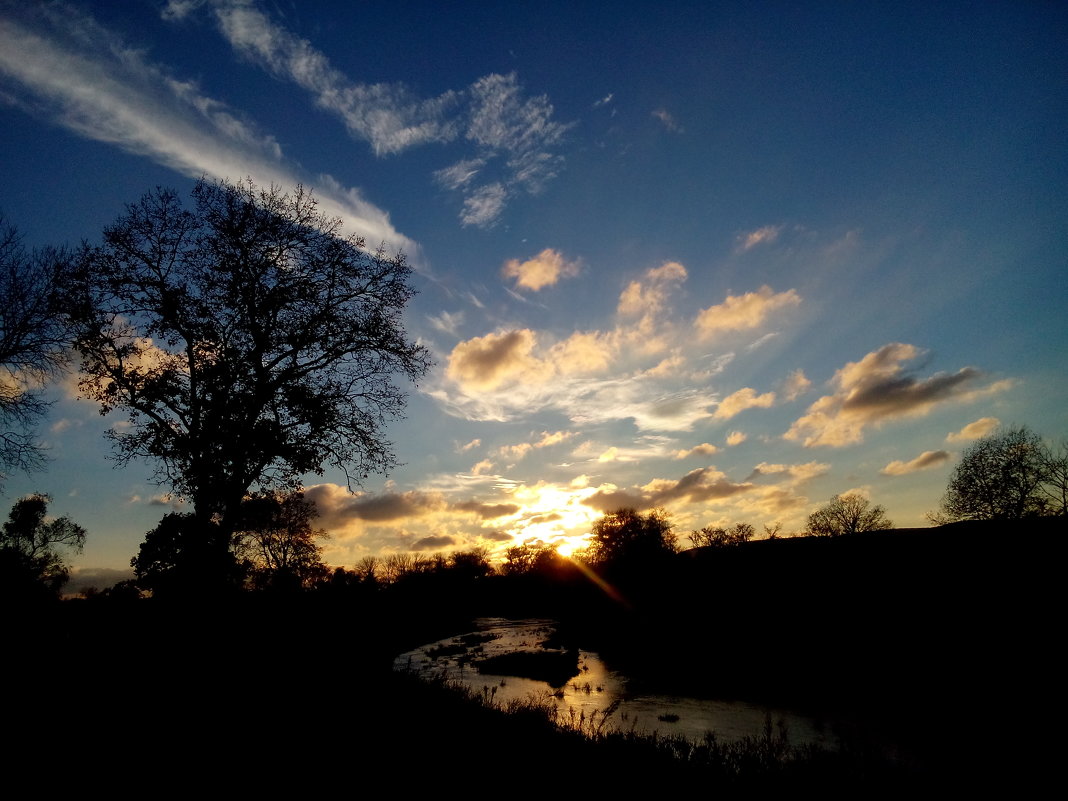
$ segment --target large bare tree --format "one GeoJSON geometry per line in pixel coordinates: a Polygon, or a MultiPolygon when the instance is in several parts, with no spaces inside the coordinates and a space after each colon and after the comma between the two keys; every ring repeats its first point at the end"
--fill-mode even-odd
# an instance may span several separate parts
{"type": "Polygon", "coordinates": [[[159,189],[146,195],[104,232],[103,244],[82,251],[66,302],[81,360],[83,395],[99,403],[102,414],[118,408],[128,413],[128,427],[115,428],[110,435],[120,464],[139,457],[155,462],[155,479],[192,501],[195,517],[221,548],[229,548],[244,498],[251,490],[298,489],[304,473],[320,473],[328,463],[343,470],[351,485],[396,463],[384,425],[402,414],[406,395],[395,379],[419,379],[430,365],[427,350],[407,338],[400,315],[414,293],[404,256],[366,250],[363,240],[341,235],[341,221],[320,215],[313,197],[301,188],[289,193],[273,187],[200,181],[192,192],[192,208],[186,209],[175,191],[159,189]]]}

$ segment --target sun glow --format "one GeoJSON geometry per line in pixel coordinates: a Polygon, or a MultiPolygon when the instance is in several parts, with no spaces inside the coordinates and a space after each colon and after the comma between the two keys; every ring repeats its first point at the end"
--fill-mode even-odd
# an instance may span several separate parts
{"type": "Polygon", "coordinates": [[[513,538],[513,544],[535,542],[539,541],[556,547],[561,556],[569,556],[585,547],[593,522],[600,516],[598,512],[581,502],[597,490],[586,487],[565,487],[539,482],[535,485],[516,487],[512,493],[513,500],[522,507],[515,517],[514,521],[506,530],[513,538]]]}

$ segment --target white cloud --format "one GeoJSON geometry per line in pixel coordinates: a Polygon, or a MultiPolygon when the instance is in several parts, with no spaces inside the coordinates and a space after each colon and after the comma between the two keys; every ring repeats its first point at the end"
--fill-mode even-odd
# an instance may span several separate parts
{"type": "Polygon", "coordinates": [[[428,320],[435,329],[454,336],[458,336],[459,326],[463,324],[464,314],[462,311],[453,313],[446,311],[442,311],[438,316],[427,315],[428,320]]]}
{"type": "MultiPolygon", "coordinates": [[[[553,120],[553,107],[546,96],[526,96],[515,74],[486,74],[464,89],[447,91],[433,98],[419,98],[404,83],[368,84],[353,81],[331,65],[329,59],[309,42],[276,23],[270,16],[244,0],[215,0],[209,4],[220,31],[235,51],[281,80],[289,81],[308,92],[318,106],[337,116],[354,138],[366,141],[377,155],[395,154],[419,146],[463,139],[475,147],[477,152],[433,173],[434,179],[445,188],[462,193],[464,201],[459,217],[464,226],[492,227],[510,199],[520,193],[537,194],[557,175],[564,158],[555,151],[571,125],[553,120]],[[476,179],[493,167],[496,176],[480,183],[476,179]]],[[[193,6],[178,2],[164,10],[164,18],[178,19],[187,15],[193,6]]]]}
{"type": "Polygon", "coordinates": [[[486,164],[486,160],[482,158],[474,158],[460,161],[448,167],[435,171],[434,178],[444,187],[451,190],[461,189],[469,185],[474,178],[486,164]]]}
{"type": "Polygon", "coordinates": [[[355,84],[331,66],[329,60],[309,43],[277,25],[265,14],[246,2],[220,0],[211,4],[221,33],[238,53],[280,78],[289,80],[310,93],[318,106],[337,115],[352,134],[369,142],[378,155],[396,153],[419,144],[454,140],[458,134],[457,124],[446,117],[446,113],[458,104],[458,95],[453,91],[428,100],[417,99],[401,84],[355,84]]]}
{"type": "Polygon", "coordinates": [[[478,188],[465,198],[460,218],[464,226],[473,225],[479,227],[490,227],[495,223],[505,207],[508,197],[508,193],[505,187],[499,183],[492,183],[478,188]]]}

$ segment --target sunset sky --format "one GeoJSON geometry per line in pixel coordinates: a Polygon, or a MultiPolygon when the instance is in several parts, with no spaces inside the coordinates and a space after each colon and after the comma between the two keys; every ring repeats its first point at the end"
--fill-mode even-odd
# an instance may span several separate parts
{"type": "MultiPolygon", "coordinates": [[[[311,187],[325,212],[342,217],[348,230],[408,254],[419,293],[406,312],[408,332],[432,350],[436,366],[410,394],[407,417],[388,428],[402,466],[350,493],[335,470],[305,480],[331,538],[324,551],[330,564],[352,564],[365,555],[558,541],[570,548],[604,510],[667,508],[681,537],[702,525],[747,522],[800,530],[807,515],[836,492],[863,491],[899,526],[925,525],[963,448],[1000,424],[1026,424],[1052,442],[1068,436],[1068,5],[1061,3],[446,3],[199,0],[29,3],[0,0],[0,209],[31,245],[92,243],[129,203],[159,185],[187,192],[199,176],[311,187]]],[[[37,490],[90,532],[85,550],[73,563],[107,584],[127,567],[146,531],[178,503],[150,481],[151,464],[114,469],[102,434],[125,416],[101,417],[70,380],[39,430],[52,460],[44,473],[8,476],[0,504],[37,490]]]]}

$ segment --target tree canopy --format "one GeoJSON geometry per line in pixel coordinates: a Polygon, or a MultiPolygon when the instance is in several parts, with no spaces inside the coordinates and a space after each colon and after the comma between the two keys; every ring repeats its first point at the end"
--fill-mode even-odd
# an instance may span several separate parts
{"type": "Polygon", "coordinates": [[[52,249],[27,251],[16,228],[7,224],[0,215],[0,481],[7,470],[34,470],[42,465],[44,454],[34,438],[34,426],[48,407],[40,391],[45,380],[54,377],[66,364],[69,349],[65,328],[57,311],[56,292],[66,261],[66,253],[52,249]]]}
{"type": "Polygon", "coordinates": [[[593,526],[587,551],[587,557],[593,564],[634,563],[649,559],[654,560],[677,552],[677,543],[673,528],[666,512],[658,509],[641,516],[635,509],[625,508],[605,513],[593,526]]]}
{"type": "Polygon", "coordinates": [[[935,523],[961,520],[1017,519],[1044,512],[1046,504],[1042,496],[1042,486],[1050,474],[1046,459],[1051,458],[1040,437],[1024,426],[1001,429],[978,440],[964,451],[952,474],[938,513],[931,516],[935,523]]]}
{"type": "Polygon", "coordinates": [[[296,490],[301,476],[330,464],[344,470],[351,487],[373,472],[387,471],[396,461],[383,426],[402,413],[406,397],[393,378],[419,379],[429,367],[428,351],[406,338],[400,313],[414,292],[405,258],[367,250],[362,239],[341,236],[341,221],[321,216],[311,195],[299,187],[292,194],[251,184],[199,182],[192,193],[193,208],[186,210],[176,192],[160,188],[127,207],[125,214],[104,231],[103,243],[80,252],[65,303],[82,369],[81,393],[99,403],[102,414],[117,409],[127,412],[129,425],[110,432],[119,463],[142,457],[156,463],[155,479],[191,501],[200,525],[221,520],[222,544],[236,528],[241,503],[252,488],[296,490]]]}
{"type": "Polygon", "coordinates": [[[857,493],[850,493],[843,495],[833,495],[828,503],[808,516],[807,531],[814,536],[841,536],[893,528],[893,522],[887,518],[885,510],[881,505],[872,505],[868,499],[857,493]]]}

